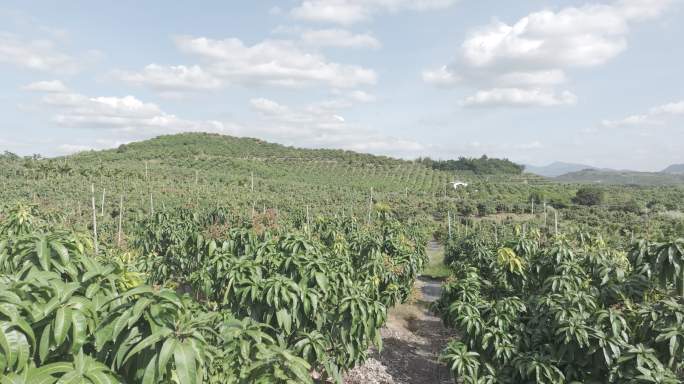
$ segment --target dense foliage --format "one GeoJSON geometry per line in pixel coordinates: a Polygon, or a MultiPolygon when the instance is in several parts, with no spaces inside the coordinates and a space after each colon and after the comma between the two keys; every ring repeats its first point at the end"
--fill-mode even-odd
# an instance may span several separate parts
{"type": "Polygon", "coordinates": [[[604,199],[604,190],[600,188],[596,187],[590,187],[581,187],[576,193],[572,200],[573,203],[581,205],[590,206],[600,205],[604,199]]]}
{"type": "Polygon", "coordinates": [[[110,247],[96,256],[89,236],[55,227],[51,220],[39,216],[33,207],[22,205],[8,212],[0,225],[0,373],[4,383],[209,383],[310,383],[314,373],[340,383],[341,373],[364,360],[370,345],[380,346],[379,328],[385,323],[387,308],[407,298],[414,280],[425,261],[423,234],[398,223],[387,209],[379,206],[374,226],[362,225],[351,219],[317,219],[313,225],[286,231],[234,222],[220,209],[202,214],[185,211],[158,212],[152,218],[140,222],[132,248],[126,252],[110,247]]]}
{"type": "Polygon", "coordinates": [[[471,172],[477,175],[504,174],[520,174],[524,171],[524,166],[514,163],[507,159],[490,158],[485,155],[479,158],[472,158],[460,157],[456,160],[435,160],[428,158],[422,158],[417,161],[433,169],[445,171],[466,171],[471,172]]]}
{"type": "Polygon", "coordinates": [[[537,230],[529,230],[525,233],[515,232],[494,236],[486,232],[472,233],[450,241],[447,253],[453,272],[436,307],[447,325],[456,329],[462,337],[457,341],[452,341],[442,356],[457,377],[468,383],[679,383],[684,377],[684,239],[665,239],[656,242],[638,241],[628,244],[623,241],[610,245],[598,234],[576,232],[570,236],[548,236],[537,230]]]}
{"type": "Polygon", "coordinates": [[[452,273],[438,307],[447,325],[459,331],[463,340],[451,344],[444,358],[462,382],[664,382],[681,379],[681,285],[681,238],[684,233],[684,188],[673,186],[600,185],[600,199],[577,199],[596,187],[560,183],[523,173],[497,159],[472,159],[459,164],[433,166],[432,160],[407,161],[343,151],[297,149],[250,139],[204,134],[181,134],[128,144],[113,150],[85,152],[64,158],[21,157],[10,153],[0,154],[0,200],[11,209],[0,210],[0,384],[72,382],[181,383],[311,382],[312,377],[339,381],[341,373],[364,360],[369,347],[380,344],[379,331],[389,307],[407,298],[415,276],[425,263],[425,234],[449,241],[443,273],[452,273]],[[453,180],[467,181],[468,187],[452,188],[453,180]]]}

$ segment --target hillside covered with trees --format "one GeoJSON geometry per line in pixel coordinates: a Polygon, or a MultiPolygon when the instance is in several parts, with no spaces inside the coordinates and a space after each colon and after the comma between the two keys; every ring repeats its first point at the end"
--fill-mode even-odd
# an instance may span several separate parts
{"type": "Polygon", "coordinates": [[[490,158],[485,155],[479,158],[472,158],[460,157],[456,160],[434,160],[428,157],[424,158],[420,158],[416,161],[433,169],[445,171],[460,171],[471,172],[477,175],[492,175],[501,174],[520,175],[524,170],[524,166],[514,163],[507,159],[490,158]]]}
{"type": "Polygon", "coordinates": [[[495,159],[478,159],[465,170],[427,166],[426,160],[410,161],[344,151],[293,148],[253,139],[195,133],[160,137],[103,151],[88,151],[65,157],[18,156],[8,153],[1,156],[0,265],[0,373],[12,383],[56,383],[71,380],[89,383],[272,383],[330,381],[341,383],[346,373],[364,364],[383,345],[383,332],[398,305],[415,305],[415,280],[424,271],[446,279],[441,298],[433,309],[443,318],[445,327],[463,336],[443,350],[442,361],[462,382],[640,382],[639,375],[673,383],[682,378],[681,351],[684,339],[674,321],[681,313],[681,237],[684,232],[684,189],[677,186],[570,185],[515,171],[516,167],[495,159]],[[427,242],[446,246],[443,260],[427,253],[427,242]],[[453,189],[452,180],[466,180],[469,186],[453,189]]]}

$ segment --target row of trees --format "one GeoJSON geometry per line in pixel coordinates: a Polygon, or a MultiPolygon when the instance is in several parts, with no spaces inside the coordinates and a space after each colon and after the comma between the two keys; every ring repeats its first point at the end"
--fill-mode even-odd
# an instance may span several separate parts
{"type": "Polygon", "coordinates": [[[485,155],[479,158],[472,158],[460,157],[456,160],[434,160],[428,157],[416,159],[416,161],[430,168],[445,171],[464,171],[471,172],[477,175],[486,175],[505,174],[520,175],[524,170],[524,166],[514,163],[507,159],[490,158],[485,155]]]}
{"type": "Polygon", "coordinates": [[[364,360],[370,345],[382,346],[379,329],[385,322],[387,308],[407,298],[417,273],[425,262],[425,237],[418,231],[398,223],[387,209],[379,209],[371,227],[348,219],[317,219],[299,228],[281,229],[276,226],[261,227],[257,233],[251,222],[236,222],[221,209],[210,212],[173,211],[161,212],[139,223],[128,251],[104,246],[97,255],[89,236],[56,226],[30,206],[20,206],[5,213],[0,225],[0,382],[16,384],[91,383],[311,383],[316,376],[339,383],[343,372],[364,360]]]}
{"type": "Polygon", "coordinates": [[[490,234],[484,231],[456,238],[448,244],[446,258],[453,271],[435,308],[441,315],[446,325],[456,329],[461,337],[448,345],[442,357],[457,378],[466,383],[680,383],[684,377],[684,239],[671,238],[656,242],[637,241],[623,247],[624,241],[610,245],[597,232],[576,232],[571,236],[549,236],[530,228],[526,232],[490,234]]]}

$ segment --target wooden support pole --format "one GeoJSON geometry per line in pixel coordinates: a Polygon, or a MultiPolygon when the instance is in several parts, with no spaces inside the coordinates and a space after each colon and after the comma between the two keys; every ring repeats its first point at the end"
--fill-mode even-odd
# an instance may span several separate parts
{"type": "Polygon", "coordinates": [[[554,210],[554,214],[555,228],[555,234],[558,235],[558,215],[556,210],[554,210]]]}
{"type": "Polygon", "coordinates": [[[451,219],[450,211],[448,211],[448,239],[450,240],[452,238],[452,234],[451,219]]]}
{"type": "Polygon", "coordinates": [[[101,217],[104,217],[104,212],[105,198],[105,194],[106,190],[107,189],[103,188],[102,196],[101,207],[101,217]]]}
{"type": "Polygon", "coordinates": [[[98,247],[97,227],[96,210],[95,199],[95,195],[94,184],[91,184],[91,195],[92,209],[93,227],[93,231],[94,247],[95,255],[97,255],[99,250],[98,247]]]}
{"type": "Polygon", "coordinates": [[[117,245],[120,249],[121,246],[122,236],[122,228],[123,208],[123,193],[120,197],[119,215],[118,226],[118,232],[117,245]]]}
{"type": "Polygon", "coordinates": [[[372,213],[373,205],[373,187],[371,187],[369,203],[368,219],[368,223],[370,226],[371,222],[372,213]]]}

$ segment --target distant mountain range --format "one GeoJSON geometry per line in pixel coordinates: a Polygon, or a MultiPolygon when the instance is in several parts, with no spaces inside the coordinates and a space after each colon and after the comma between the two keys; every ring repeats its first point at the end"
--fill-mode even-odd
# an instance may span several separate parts
{"type": "Polygon", "coordinates": [[[662,173],[675,174],[684,174],[684,164],[674,164],[669,166],[662,171],[661,170],[662,173]]]}
{"type": "Polygon", "coordinates": [[[554,179],[561,182],[580,183],[615,184],[658,185],[680,185],[684,184],[684,164],[675,164],[668,167],[660,172],[641,172],[626,170],[618,170],[603,168],[599,168],[583,164],[555,162],[546,166],[525,166],[525,171],[531,173],[554,179]]]}
{"type": "Polygon", "coordinates": [[[531,173],[546,177],[555,177],[563,175],[568,173],[581,171],[587,169],[595,169],[597,168],[592,166],[574,163],[558,162],[554,162],[550,164],[545,166],[541,166],[525,165],[525,172],[531,173]]]}

